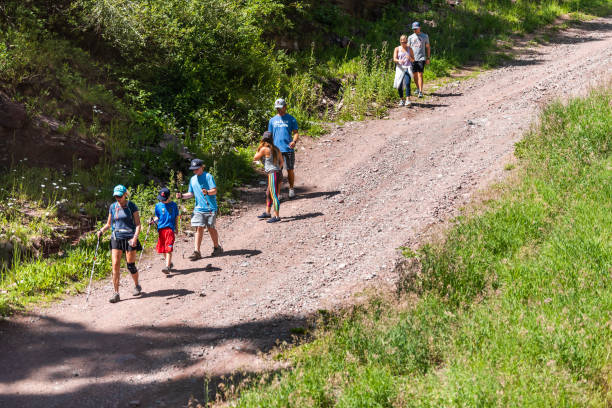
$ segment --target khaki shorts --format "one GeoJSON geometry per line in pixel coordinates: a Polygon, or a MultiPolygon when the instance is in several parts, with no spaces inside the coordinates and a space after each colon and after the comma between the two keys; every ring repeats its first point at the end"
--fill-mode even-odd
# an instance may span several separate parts
{"type": "Polygon", "coordinates": [[[191,221],[191,227],[207,227],[213,229],[215,228],[216,217],[216,213],[206,212],[194,212],[191,221]]]}

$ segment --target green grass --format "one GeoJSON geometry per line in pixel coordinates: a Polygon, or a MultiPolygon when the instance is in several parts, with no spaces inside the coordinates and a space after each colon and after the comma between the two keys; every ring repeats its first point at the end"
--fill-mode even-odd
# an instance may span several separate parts
{"type": "Polygon", "coordinates": [[[492,193],[497,197],[465,211],[440,243],[431,243],[415,253],[405,247],[402,253],[413,259],[403,277],[399,299],[374,297],[368,302],[332,316],[323,313],[309,343],[279,352],[278,358],[289,360],[293,369],[267,375],[261,386],[245,386],[233,404],[240,407],[330,407],[573,406],[607,407],[612,403],[612,331],[610,326],[612,306],[612,157],[610,150],[612,139],[612,88],[595,91],[587,98],[571,100],[567,105],[553,104],[544,111],[541,124],[516,146],[518,176],[492,193]]]}

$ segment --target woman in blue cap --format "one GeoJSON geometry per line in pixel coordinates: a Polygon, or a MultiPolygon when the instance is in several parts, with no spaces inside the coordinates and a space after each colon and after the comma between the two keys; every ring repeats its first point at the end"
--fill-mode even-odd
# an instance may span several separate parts
{"type": "Polygon", "coordinates": [[[112,277],[114,289],[114,293],[109,301],[114,304],[120,300],[119,292],[120,270],[121,255],[125,252],[126,258],[127,268],[131,275],[135,285],[133,293],[134,297],[140,295],[142,290],[138,280],[138,271],[135,264],[137,251],[141,251],[142,247],[138,239],[141,228],[138,206],[127,199],[128,193],[126,187],[122,185],[116,185],[113,191],[113,195],[116,201],[110,205],[107,222],[97,233],[99,238],[107,230],[112,228],[111,243],[112,267],[112,277]]]}

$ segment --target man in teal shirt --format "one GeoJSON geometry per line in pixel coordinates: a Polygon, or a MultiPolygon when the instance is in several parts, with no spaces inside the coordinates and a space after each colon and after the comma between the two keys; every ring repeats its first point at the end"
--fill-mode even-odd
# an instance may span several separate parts
{"type": "Polygon", "coordinates": [[[207,227],[214,246],[211,256],[219,255],[224,252],[219,243],[218,233],[215,227],[216,217],[218,208],[216,199],[217,189],[213,176],[209,173],[205,172],[203,168],[204,164],[202,160],[198,159],[193,159],[189,168],[195,175],[190,179],[188,194],[177,193],[176,197],[188,199],[194,197],[196,202],[193,215],[191,221],[191,225],[196,228],[196,233],[194,243],[194,251],[189,258],[194,261],[202,258],[200,250],[204,229],[207,227]]]}
{"type": "Polygon", "coordinates": [[[287,169],[287,173],[289,184],[289,198],[295,197],[294,185],[295,179],[294,169],[295,161],[295,156],[294,149],[299,138],[298,127],[297,120],[291,115],[287,113],[287,108],[285,100],[281,98],[275,101],[275,108],[278,114],[269,120],[268,131],[272,133],[274,144],[280,150],[283,155],[285,165],[287,169]]]}

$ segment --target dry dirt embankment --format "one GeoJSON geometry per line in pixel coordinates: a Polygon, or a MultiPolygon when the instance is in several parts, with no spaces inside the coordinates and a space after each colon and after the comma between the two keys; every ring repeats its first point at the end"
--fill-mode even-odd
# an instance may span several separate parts
{"type": "Polygon", "coordinates": [[[394,110],[387,120],[348,124],[322,139],[304,141],[298,152],[298,198],[281,205],[282,224],[269,225],[254,218],[263,208],[262,186],[245,187],[243,212],[220,220],[219,229],[226,252],[222,257],[205,259],[193,263],[180,256],[191,251],[191,243],[181,240],[177,249],[176,273],[169,278],[160,273],[161,262],[156,256],[147,261],[152,267],[141,266],[144,297],[130,297],[127,276],[122,282],[122,303],[109,305],[110,287],[106,281],[97,285],[87,308],[83,296],[71,297],[56,305],[0,324],[0,406],[63,407],[127,406],[130,400],[138,400],[142,406],[184,405],[190,393],[202,393],[201,375],[219,376],[240,368],[253,372],[269,366],[257,353],[269,349],[277,338],[288,338],[291,327],[304,325],[304,318],[319,308],[330,307],[349,301],[354,293],[369,284],[393,285],[395,277],[392,272],[398,245],[416,245],[430,226],[446,219],[481,186],[502,175],[504,163],[511,157],[513,146],[537,116],[538,107],[554,98],[586,93],[590,85],[605,83],[612,75],[612,17],[589,22],[559,34],[549,45],[523,49],[517,59],[504,67],[460,83],[451,83],[414,107],[394,110]],[[199,296],[203,287],[207,296],[199,296]]]}

